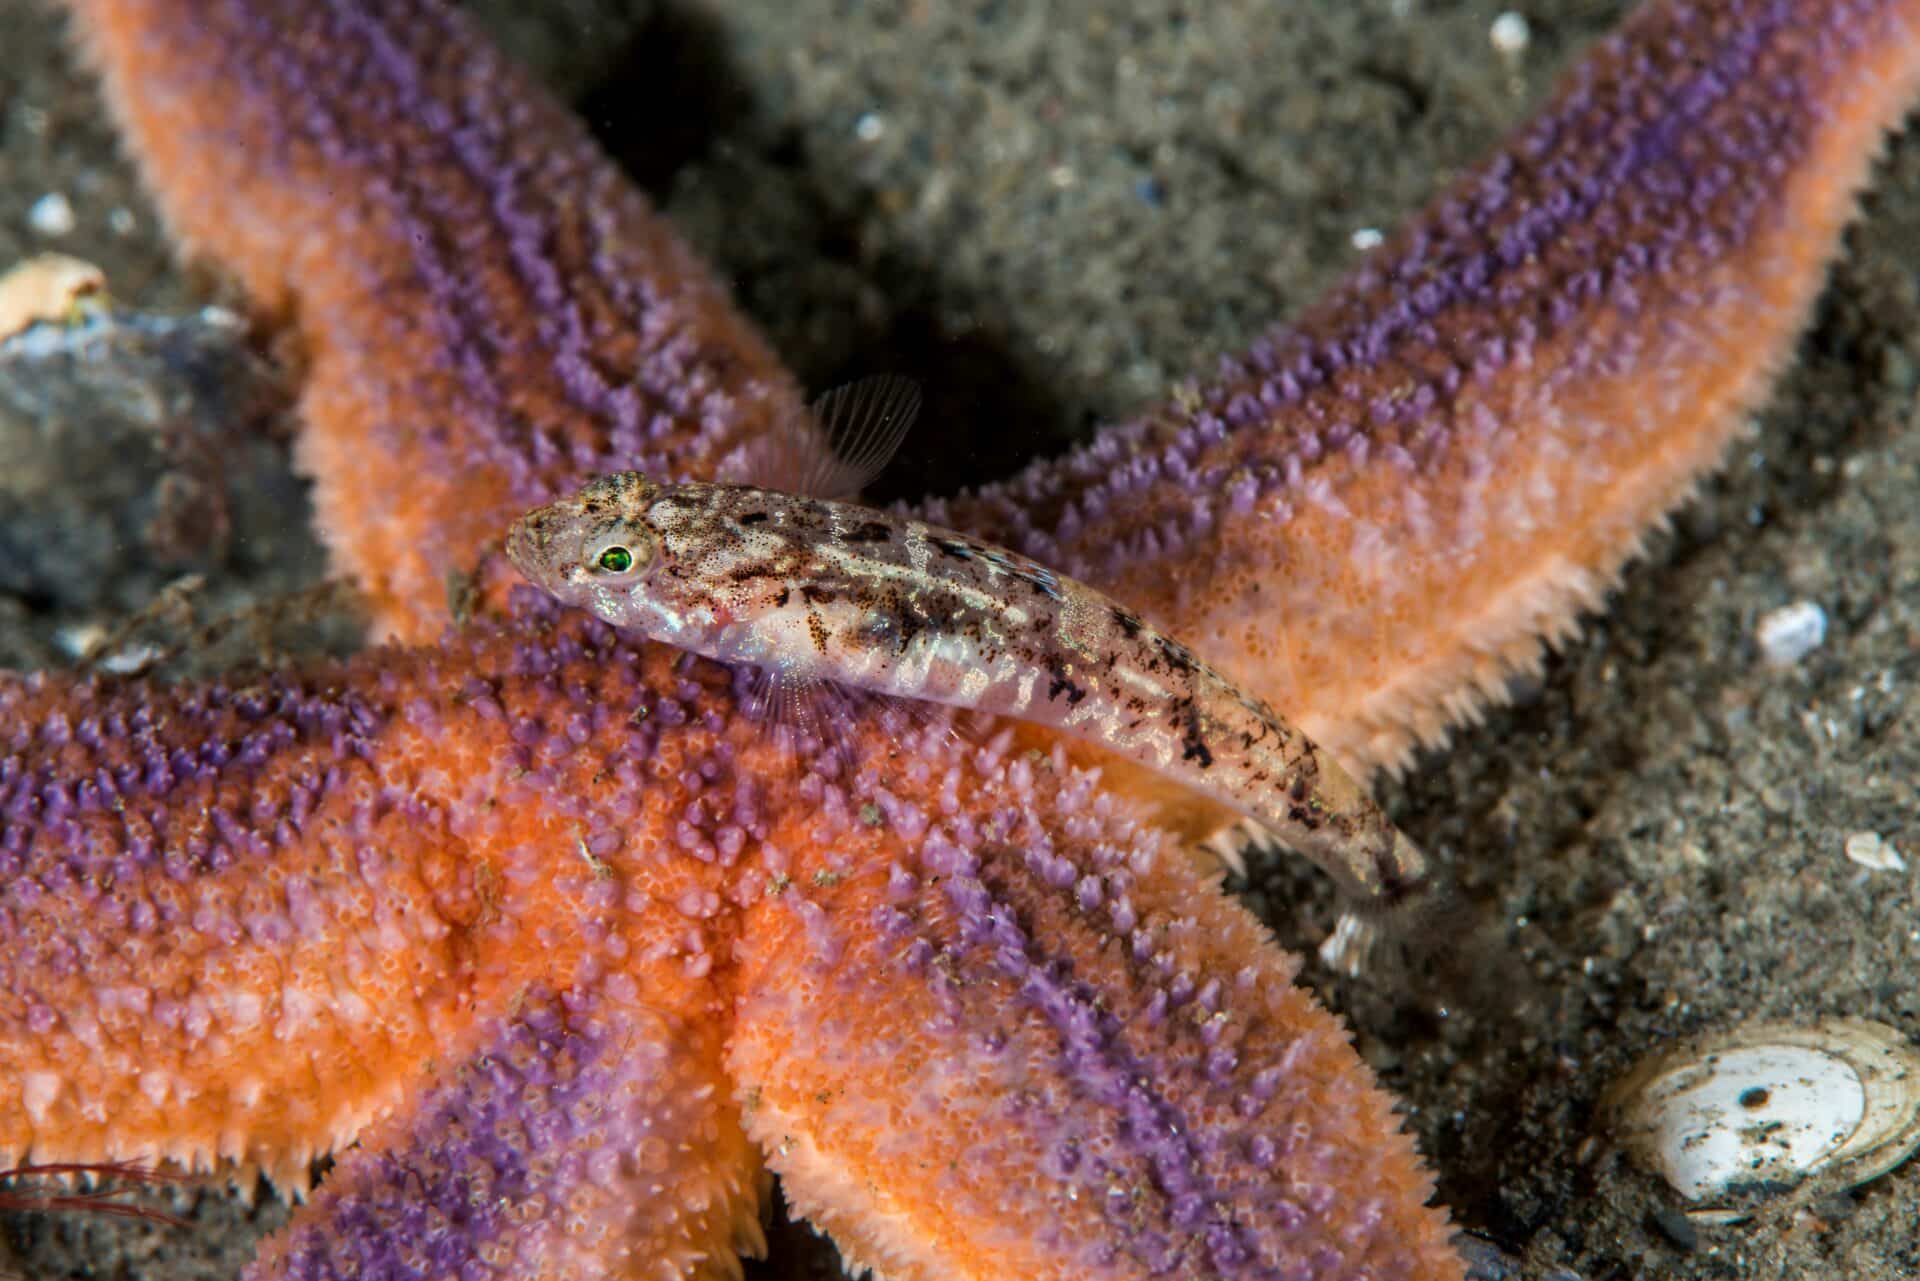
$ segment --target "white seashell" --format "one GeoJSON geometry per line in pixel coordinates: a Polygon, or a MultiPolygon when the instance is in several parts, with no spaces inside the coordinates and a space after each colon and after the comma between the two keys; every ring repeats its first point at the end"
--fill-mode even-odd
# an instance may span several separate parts
{"type": "Polygon", "coordinates": [[[1651,1055],[1608,1092],[1601,1104],[1624,1147],[1699,1207],[1688,1214],[1707,1222],[1737,1222],[1744,1213],[1713,1204],[1768,1185],[1791,1186],[1813,1176],[1831,1180],[1836,1188],[1856,1186],[1895,1168],[1920,1144],[1920,1053],[1896,1029],[1868,1020],[1836,1019],[1809,1026],[1772,1022],[1750,1024],[1651,1055]]]}
{"type": "Polygon", "coordinates": [[[1844,853],[1849,860],[1871,870],[1882,871],[1904,871],[1907,865],[1895,845],[1876,833],[1868,831],[1850,833],[1846,838],[1843,847],[1844,853]]]}
{"type": "Polygon", "coordinates": [[[1792,666],[1823,644],[1827,632],[1828,618],[1823,608],[1816,602],[1802,600],[1769,612],[1757,621],[1756,633],[1760,648],[1767,661],[1777,666],[1792,666]]]}

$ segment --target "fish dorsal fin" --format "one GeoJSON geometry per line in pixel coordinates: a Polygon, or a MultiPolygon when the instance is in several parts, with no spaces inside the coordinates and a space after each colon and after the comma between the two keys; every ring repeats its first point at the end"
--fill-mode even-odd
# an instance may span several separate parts
{"type": "Polygon", "coordinates": [[[798,414],[751,446],[724,471],[720,479],[817,498],[851,499],[876,478],[893,457],[918,413],[922,401],[917,384],[909,378],[888,374],[865,378],[833,389],[819,396],[804,414],[798,414]]]}
{"type": "Polygon", "coordinates": [[[897,451],[919,411],[922,399],[917,384],[902,376],[888,374],[870,377],[827,391],[809,407],[825,438],[827,450],[808,471],[805,487],[799,491],[813,497],[852,498],[877,477],[897,451]]]}

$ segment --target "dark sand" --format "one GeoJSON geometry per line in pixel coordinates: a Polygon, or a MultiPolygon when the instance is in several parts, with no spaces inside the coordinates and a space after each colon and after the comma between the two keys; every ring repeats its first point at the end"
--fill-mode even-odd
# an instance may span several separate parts
{"type": "MultiPolygon", "coordinates": [[[[1483,1000],[1405,975],[1359,987],[1307,969],[1405,1107],[1457,1219],[1548,1265],[1609,1277],[1885,1279],[1920,1275],[1920,1164],[1763,1225],[1676,1232],[1663,1186],[1586,1141],[1601,1089],[1651,1046],[1753,1017],[1863,1016],[1920,1033],[1913,872],[1867,871],[1842,855],[1849,833],[1878,832],[1919,863],[1920,433],[1910,428],[1920,336],[1912,247],[1920,244],[1920,141],[1894,144],[1794,368],[1719,475],[1521,702],[1428,755],[1389,796],[1413,834],[1457,861],[1462,881],[1494,914],[1501,997],[1483,1000]],[[1825,646],[1786,670],[1759,661],[1755,620],[1796,599],[1818,602],[1831,621],[1825,646]]],[[[1124,22],[1095,0],[1032,6],[992,2],[860,6],[809,0],[632,8],[573,0],[519,41],[724,273],[809,386],[888,368],[921,377],[934,407],[893,492],[1000,475],[1107,418],[1141,408],[1302,305],[1353,263],[1355,229],[1388,228],[1526,115],[1566,58],[1618,18],[1619,2],[1535,0],[1532,47],[1510,66],[1487,40],[1499,4],[1373,0],[1302,8],[1256,0],[1133,3],[1124,22]]],[[[56,245],[102,263],[120,294],[143,305],[184,305],[205,291],[175,272],[86,82],[61,54],[56,22],[28,0],[0,0],[0,263],[47,246],[26,228],[27,207],[46,190],[69,195],[79,226],[56,245]]],[[[282,1212],[207,1195],[187,1232],[67,1217],[7,1219],[26,1275],[229,1279],[282,1212]]],[[[134,602],[106,586],[51,615],[47,591],[0,597],[0,661],[53,661],[52,624],[112,620],[134,602]]],[[[213,588],[237,600],[314,574],[315,547],[285,518],[246,534],[213,588]]],[[[1288,946],[1310,951],[1331,920],[1324,887],[1294,865],[1260,862],[1250,897],[1288,946]]],[[[831,1254],[803,1228],[780,1228],[769,1276],[836,1276],[831,1254]]],[[[167,575],[132,550],[118,569],[157,586],[167,575]]]]}

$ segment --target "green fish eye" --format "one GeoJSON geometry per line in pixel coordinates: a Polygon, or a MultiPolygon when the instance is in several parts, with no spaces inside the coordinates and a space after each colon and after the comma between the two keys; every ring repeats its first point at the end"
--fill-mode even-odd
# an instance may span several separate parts
{"type": "Polygon", "coordinates": [[[625,573],[633,566],[634,557],[628,548],[616,545],[608,547],[602,551],[597,559],[597,567],[604,572],[615,574],[625,573]]]}

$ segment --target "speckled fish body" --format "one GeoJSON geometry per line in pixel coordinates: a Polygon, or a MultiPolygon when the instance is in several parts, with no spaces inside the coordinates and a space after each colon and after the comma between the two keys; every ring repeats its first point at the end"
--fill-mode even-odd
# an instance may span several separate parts
{"type": "Polygon", "coordinates": [[[1081,736],[1202,792],[1243,814],[1326,869],[1356,901],[1391,905],[1422,887],[1427,861],[1357,782],[1315,744],[1191,651],[1096,590],[1016,553],[947,529],[849,503],[741,485],[656,483],[636,472],[602,477],[567,499],[530,513],[512,530],[507,553],[532,582],[610,622],[720,661],[752,663],[783,681],[825,681],[890,696],[935,702],[1038,722],[1081,736]]]}

